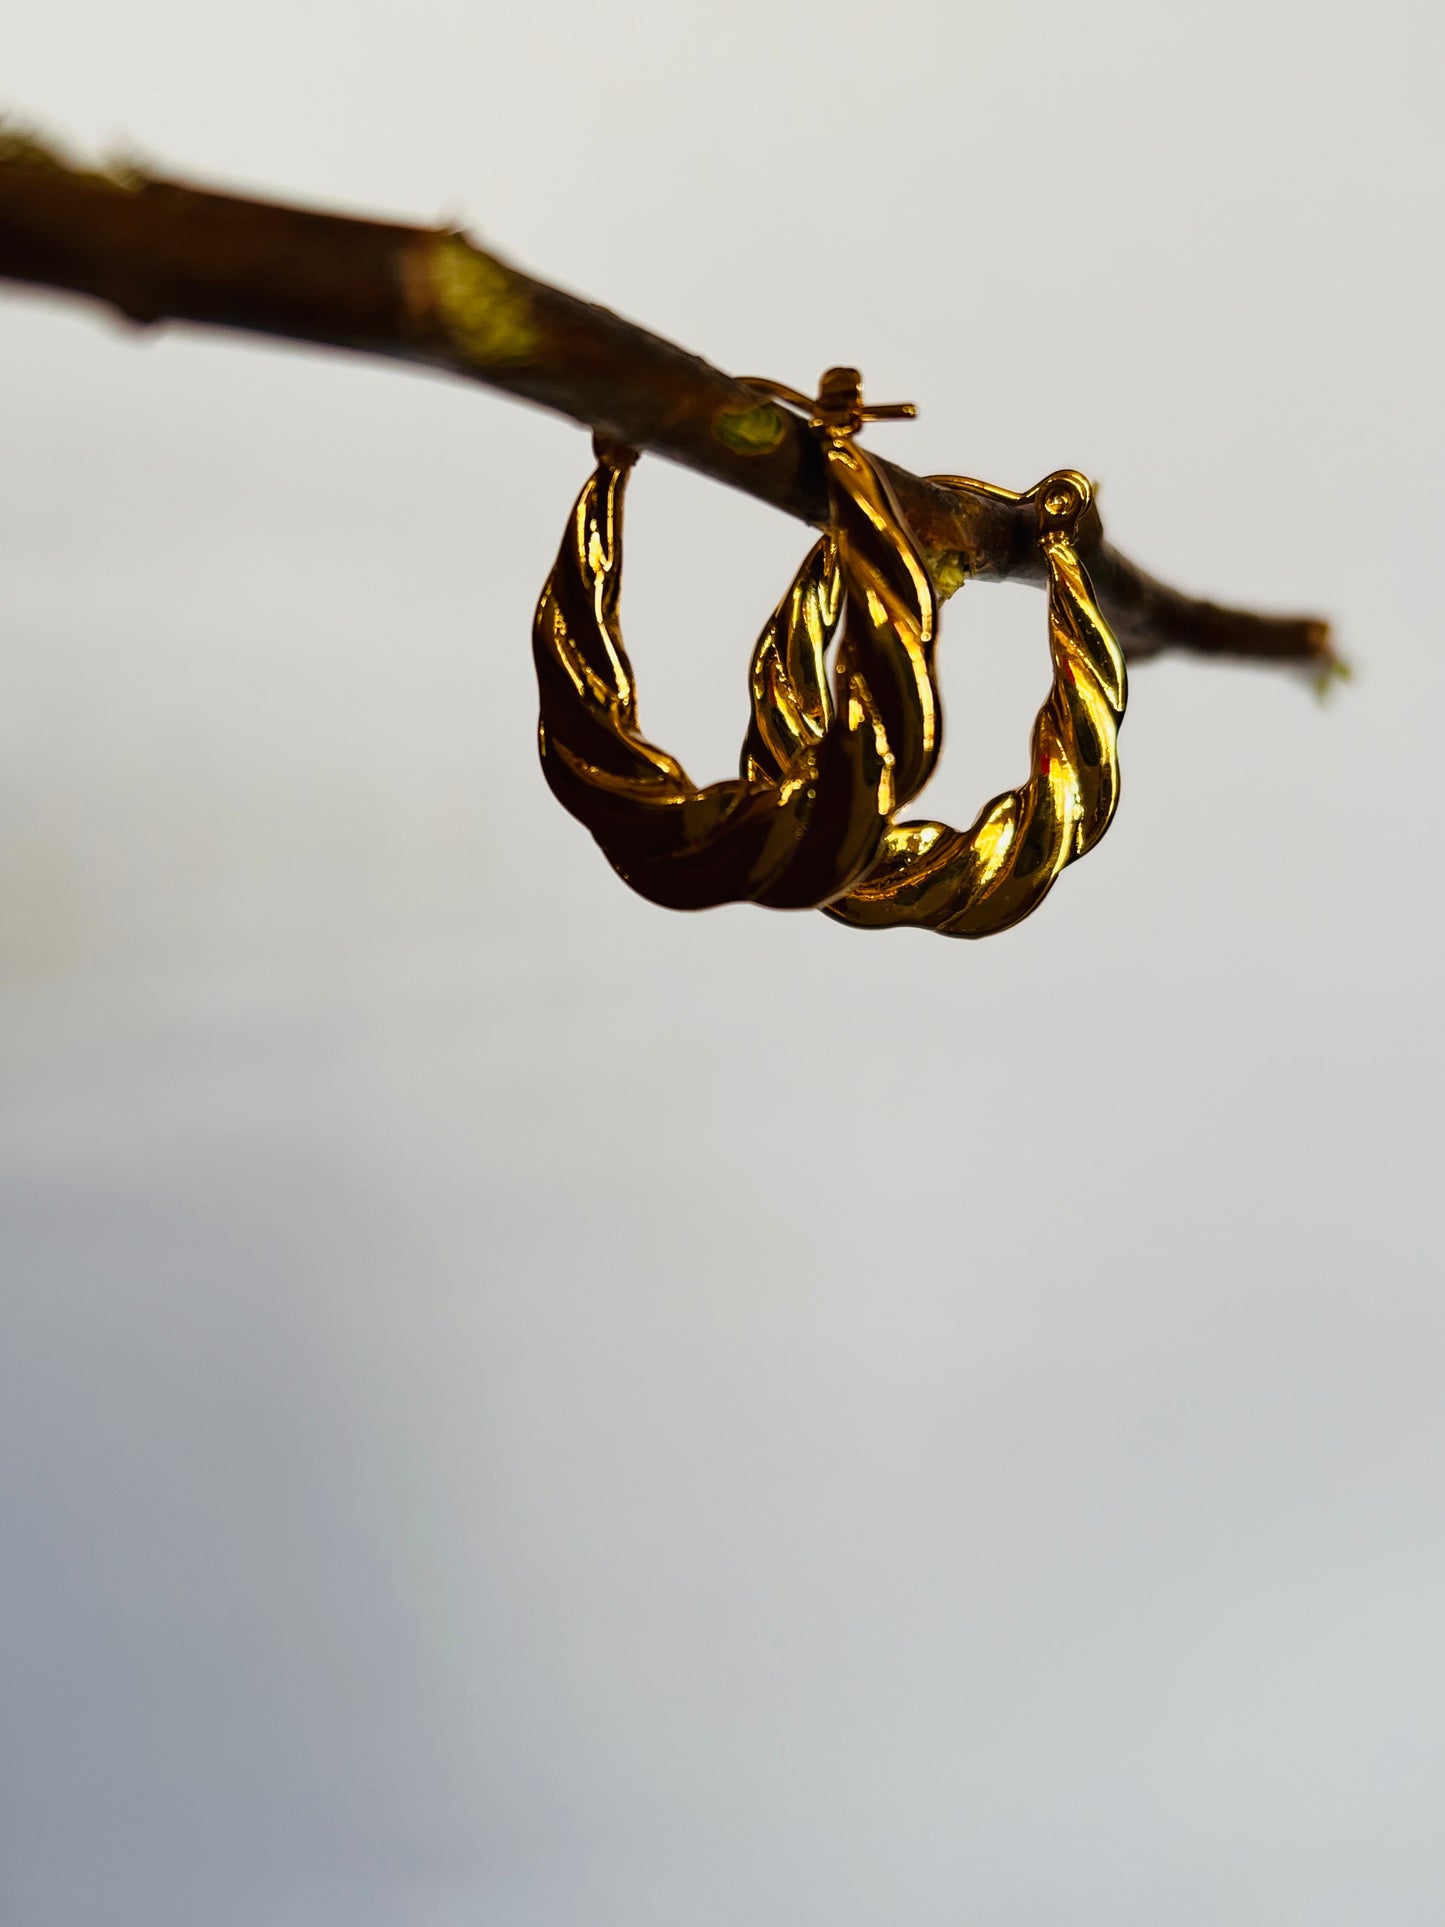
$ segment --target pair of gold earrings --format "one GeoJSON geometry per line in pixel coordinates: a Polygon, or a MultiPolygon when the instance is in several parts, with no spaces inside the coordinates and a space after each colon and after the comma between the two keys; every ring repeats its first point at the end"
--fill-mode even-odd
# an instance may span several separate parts
{"type": "Polygon", "coordinates": [[[579,497],[533,623],[543,771],[556,797],[588,828],[622,879],[655,903],[686,910],[746,899],[777,908],[816,908],[853,927],[919,926],[958,937],[980,937],[1020,923],[1042,900],[1061,870],[1102,838],[1118,802],[1117,731],[1126,706],[1126,665],[1097,603],[1075,541],[1092,489],[1077,471],[1060,470],[1023,495],[950,475],[932,481],[1035,503],[1046,571],[1053,684],[1033,726],[1031,774],[1023,785],[991,800],[966,832],[930,820],[895,820],[932,775],[941,746],[942,716],[935,667],[939,604],[922,554],[884,474],[855,440],[865,422],[913,415],[911,404],[865,408],[858,371],[841,367],[825,373],[815,402],[775,383],[751,385],[806,411],[825,458],[830,519],[759,638],[750,665],[751,720],[736,778],[702,788],[638,730],[636,688],[619,626],[624,493],[636,451],[597,440],[597,467],[579,497]],[[841,622],[830,681],[825,659],[841,622]]]}

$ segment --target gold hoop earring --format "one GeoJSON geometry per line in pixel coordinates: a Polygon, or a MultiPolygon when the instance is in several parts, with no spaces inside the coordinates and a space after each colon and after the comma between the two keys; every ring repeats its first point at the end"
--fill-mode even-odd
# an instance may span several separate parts
{"type": "Polygon", "coordinates": [[[1040,542],[1048,578],[1048,618],[1054,682],[1032,730],[1032,770],[1026,783],[991,800],[964,833],[936,821],[920,820],[890,825],[877,863],[863,880],[825,908],[826,914],[859,929],[914,925],[954,937],[982,937],[1014,926],[1036,909],[1062,870],[1100,841],[1114,815],[1119,793],[1117,734],[1127,704],[1127,675],[1122,653],[1100,609],[1077,547],[1077,529],[1093,497],[1090,483],[1074,470],[1060,470],[1022,495],[963,477],[934,475],[933,482],[1037,504],[1040,542]]]}
{"type": "Polygon", "coordinates": [[[854,441],[865,422],[914,414],[911,404],[864,408],[857,370],[833,369],[824,376],[816,402],[769,382],[750,385],[806,408],[825,455],[831,519],[765,629],[753,657],[754,718],[737,778],[699,789],[671,755],[647,741],[638,729],[635,681],[619,625],[624,494],[635,451],[598,440],[596,469],[581,494],[540,600],[532,634],[540,698],[539,742],[545,779],[565,808],[585,824],[623,880],[654,902],[684,910],[747,899],[778,908],[814,907],[832,900],[871,870],[892,814],[917,791],[937,756],[938,736],[932,661],[938,605],[924,562],[884,475],[854,441]],[[830,689],[824,656],[842,610],[844,624],[830,689]]]}

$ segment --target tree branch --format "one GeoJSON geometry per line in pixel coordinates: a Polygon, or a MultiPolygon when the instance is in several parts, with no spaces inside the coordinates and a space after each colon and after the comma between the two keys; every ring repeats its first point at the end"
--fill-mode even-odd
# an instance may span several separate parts
{"type": "MultiPolygon", "coordinates": [[[[454,233],[345,217],[228,195],[127,172],[103,173],[74,168],[26,136],[0,133],[0,277],[93,297],[140,324],[172,320],[238,329],[422,364],[490,385],[677,461],[813,524],[825,519],[826,499],[819,448],[800,420],[700,359],[603,309],[533,279],[454,233]]],[[[1082,546],[1102,603],[1128,653],[1136,659],[1168,648],[1307,667],[1326,676],[1336,667],[1324,621],[1238,612],[1185,596],[1153,580],[1107,544],[1093,511],[1082,546]]],[[[1032,508],[936,486],[884,463],[944,594],[970,576],[1042,579],[1032,508]]]]}

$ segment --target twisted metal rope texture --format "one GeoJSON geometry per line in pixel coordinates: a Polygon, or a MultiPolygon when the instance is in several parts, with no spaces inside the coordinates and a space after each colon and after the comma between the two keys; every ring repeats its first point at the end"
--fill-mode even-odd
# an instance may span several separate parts
{"type": "MultiPolygon", "coordinates": [[[[1048,574],[1048,619],[1053,672],[1052,688],[1034,723],[1029,780],[987,803],[967,832],[928,819],[890,826],[877,863],[863,880],[824,909],[833,918],[859,928],[915,926],[958,937],[981,937],[1013,927],[1038,907],[1062,869],[1092,848],[1108,829],[1119,798],[1117,736],[1128,698],[1123,656],[1097,604],[1091,583],[1071,539],[1073,527],[1091,495],[1088,482],[1074,471],[1060,471],[1029,493],[1040,501],[1041,543],[1048,574]]],[[[758,734],[770,745],[785,741],[788,689],[783,689],[757,719],[758,734]]]]}
{"type": "Polygon", "coordinates": [[[766,628],[753,657],[754,723],[735,779],[699,788],[673,756],[647,741],[638,728],[636,686],[619,624],[623,500],[632,451],[600,448],[597,469],[582,491],[538,606],[533,635],[540,700],[539,742],[544,774],[557,799],[590,830],[617,872],[638,892],[664,906],[688,910],[741,899],[779,908],[817,907],[838,896],[875,864],[891,815],[917,791],[936,759],[938,738],[932,659],[938,607],[926,569],[885,481],[847,436],[823,442],[834,515],[829,532],[814,546],[766,628]],[[844,621],[830,690],[824,660],[842,608],[844,621]]]}

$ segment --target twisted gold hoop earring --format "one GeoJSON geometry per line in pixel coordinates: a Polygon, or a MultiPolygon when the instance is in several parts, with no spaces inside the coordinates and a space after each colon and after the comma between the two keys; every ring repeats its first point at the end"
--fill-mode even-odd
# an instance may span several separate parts
{"type": "MultiPolygon", "coordinates": [[[[933,476],[935,482],[1037,504],[1040,541],[1048,577],[1048,618],[1054,682],[1033,726],[1031,775],[1026,783],[991,800],[966,833],[928,819],[894,824],[886,833],[878,861],[865,878],[825,908],[826,914],[857,928],[917,926],[955,937],[980,937],[1010,928],[1036,909],[1063,868],[1095,846],[1110,825],[1120,793],[1116,735],[1127,703],[1127,673],[1120,649],[1098,605],[1076,543],[1079,524],[1092,499],[1092,485],[1076,471],[1062,469],[1022,495],[963,477],[933,476]]],[[[767,713],[770,722],[785,713],[776,703],[767,713]]]]}
{"type": "Polygon", "coordinates": [[[540,699],[539,743],[545,779],[565,808],[585,824],[623,880],[654,902],[684,910],[747,899],[778,908],[821,906],[870,870],[893,812],[915,794],[937,757],[938,733],[932,662],[938,604],[923,561],[886,479],[853,439],[867,421],[914,414],[911,404],[864,408],[857,370],[833,369],[825,373],[816,402],[761,380],[752,386],[807,408],[824,453],[831,519],[766,627],[753,656],[754,719],[737,778],[699,789],[671,755],[647,741],[638,730],[635,680],[619,627],[623,500],[634,451],[598,440],[596,471],[585,485],[539,602],[533,633],[540,699]],[[830,690],[824,658],[842,609],[843,627],[830,690]]]}

